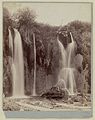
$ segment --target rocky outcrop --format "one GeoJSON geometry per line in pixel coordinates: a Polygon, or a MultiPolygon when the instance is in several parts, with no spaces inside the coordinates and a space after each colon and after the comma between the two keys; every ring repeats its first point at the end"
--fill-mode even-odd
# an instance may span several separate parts
{"type": "Polygon", "coordinates": [[[41,97],[42,97],[50,99],[61,99],[68,100],[69,95],[67,90],[65,89],[61,89],[58,87],[53,87],[46,92],[41,95],[41,97]]]}

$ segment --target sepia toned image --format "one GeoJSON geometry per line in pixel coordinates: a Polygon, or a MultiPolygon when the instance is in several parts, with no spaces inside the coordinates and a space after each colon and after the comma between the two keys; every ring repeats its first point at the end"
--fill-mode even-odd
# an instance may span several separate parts
{"type": "Polygon", "coordinates": [[[92,23],[91,10],[92,8],[91,3],[63,3],[53,2],[49,3],[39,2],[3,2],[3,95],[2,93],[3,101],[3,110],[6,111],[67,111],[90,111],[91,113],[92,107],[92,82],[91,77],[92,75],[91,70],[92,72],[91,62],[92,52],[91,54],[92,46],[91,38],[92,32],[92,23]]]}

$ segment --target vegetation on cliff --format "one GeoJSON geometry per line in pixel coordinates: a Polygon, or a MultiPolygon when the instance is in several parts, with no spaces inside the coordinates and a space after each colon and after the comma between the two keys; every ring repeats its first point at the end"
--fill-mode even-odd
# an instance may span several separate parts
{"type": "MultiPolygon", "coordinates": [[[[28,9],[28,8],[20,10],[12,15],[11,16],[9,12],[5,7],[3,10],[3,59],[3,66],[4,70],[3,75],[4,80],[3,85],[4,94],[7,96],[8,96],[12,94],[12,82],[11,69],[10,71],[11,65],[11,54],[8,43],[9,43],[8,34],[8,27],[10,26],[13,28],[17,28],[21,35],[23,46],[24,56],[25,84],[25,93],[27,94],[31,94],[31,89],[30,89],[33,82],[33,68],[34,60],[33,55],[34,57],[33,46],[33,38],[32,34],[35,33],[36,37],[36,41],[37,59],[37,78],[39,85],[40,83],[39,87],[37,84],[38,91],[38,94],[41,94],[45,89],[45,82],[47,75],[52,75],[53,72],[56,68],[57,70],[57,64],[58,54],[55,55],[57,56],[53,56],[54,50],[56,50],[56,48],[52,50],[51,54],[49,56],[48,53],[49,49],[53,49],[52,48],[52,45],[54,45],[53,47],[57,47],[55,45],[56,36],[57,32],[60,27],[58,26],[51,26],[47,24],[44,24],[36,22],[36,16],[35,12],[28,9]],[[48,67],[48,64],[48,60],[50,60],[50,63],[48,67]]],[[[88,89],[87,92],[91,92],[91,67],[91,24],[89,23],[78,21],[72,21],[66,25],[61,27],[61,31],[67,30],[65,31],[70,32],[72,32],[75,42],[76,40],[77,47],[76,54],[81,54],[83,57],[83,63],[82,67],[84,70],[87,64],[88,64],[89,67],[88,72],[88,76],[86,77],[87,81],[86,81],[89,87],[89,91],[88,89]]],[[[70,38],[69,34],[66,38],[63,38],[60,36],[61,41],[64,45],[64,39],[70,39],[69,36],[70,38]]],[[[12,35],[14,38],[14,34],[12,31],[12,35]]]]}

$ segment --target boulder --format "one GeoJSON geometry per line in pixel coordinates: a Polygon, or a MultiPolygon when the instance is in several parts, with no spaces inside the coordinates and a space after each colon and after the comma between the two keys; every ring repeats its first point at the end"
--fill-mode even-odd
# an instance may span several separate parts
{"type": "Polygon", "coordinates": [[[66,84],[64,79],[59,79],[56,85],[56,87],[58,87],[60,89],[65,89],[66,88],[66,84]]]}
{"type": "Polygon", "coordinates": [[[75,66],[77,69],[82,68],[83,58],[84,57],[80,54],[77,54],[74,59],[75,66]]]}
{"type": "Polygon", "coordinates": [[[71,98],[73,101],[74,102],[81,102],[82,100],[82,96],[77,96],[79,95],[75,96],[71,98]]]}
{"type": "Polygon", "coordinates": [[[54,86],[56,87],[53,87],[47,91],[42,94],[41,97],[47,98],[50,99],[61,99],[68,100],[69,95],[67,90],[65,89],[59,89],[61,88],[54,86]]]}

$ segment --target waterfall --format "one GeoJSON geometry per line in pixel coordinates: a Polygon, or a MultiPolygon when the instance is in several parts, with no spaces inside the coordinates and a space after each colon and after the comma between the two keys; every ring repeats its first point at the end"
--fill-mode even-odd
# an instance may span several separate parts
{"type": "Polygon", "coordinates": [[[13,50],[13,41],[10,29],[9,32],[9,45],[11,48],[12,52],[14,55],[12,57],[12,70],[13,84],[13,97],[19,98],[17,97],[23,97],[24,95],[24,65],[23,54],[22,43],[20,34],[15,28],[14,30],[15,34],[14,43],[14,53],[13,50]]]}
{"type": "Polygon", "coordinates": [[[71,32],[70,33],[71,39],[71,43],[69,43],[67,47],[68,57],[68,68],[71,68],[71,66],[72,54],[73,54],[75,45],[71,32]]]}
{"type": "Polygon", "coordinates": [[[10,29],[9,30],[9,47],[11,51],[12,55],[13,58],[13,41],[10,29]]]}
{"type": "Polygon", "coordinates": [[[62,67],[66,67],[67,60],[66,59],[67,54],[65,49],[62,44],[57,37],[57,41],[59,45],[59,47],[60,51],[59,49],[60,53],[58,53],[62,55],[60,55],[61,57],[61,61],[59,58],[60,64],[62,67]]]}
{"type": "Polygon", "coordinates": [[[31,95],[36,96],[36,49],[35,38],[35,34],[33,34],[33,38],[34,46],[34,77],[33,90],[33,94],[31,95]]]}
{"type": "Polygon", "coordinates": [[[71,43],[68,44],[67,49],[65,49],[61,42],[58,40],[58,43],[61,50],[60,49],[61,53],[61,62],[63,62],[63,64],[62,68],[59,73],[59,80],[57,81],[65,81],[63,83],[65,84],[67,91],[68,89],[69,95],[74,95],[75,94],[76,86],[74,74],[75,70],[76,69],[72,67],[72,57],[75,57],[73,56],[74,52],[75,43],[73,39],[72,33],[70,32],[71,39],[71,43]]]}

